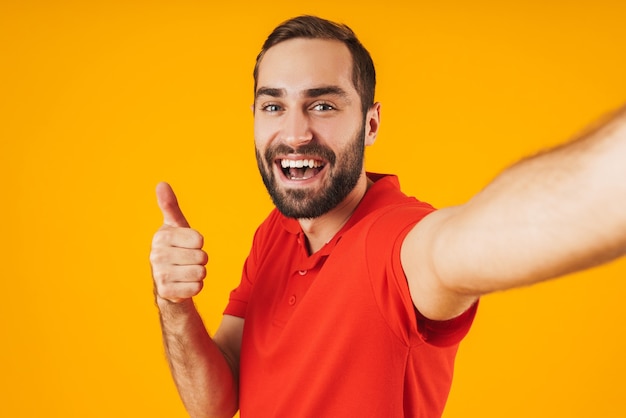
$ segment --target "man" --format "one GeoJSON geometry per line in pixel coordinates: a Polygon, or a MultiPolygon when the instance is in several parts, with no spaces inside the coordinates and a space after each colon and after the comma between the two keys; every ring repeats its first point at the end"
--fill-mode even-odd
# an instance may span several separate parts
{"type": "Polygon", "coordinates": [[[165,222],[154,238],[151,258],[156,295],[168,359],[181,397],[191,416],[231,416],[240,408],[242,416],[321,416],[440,417],[448,394],[457,347],[471,325],[481,294],[528,285],[611,260],[626,253],[626,170],[626,112],[623,108],[602,125],[569,144],[513,165],[466,205],[437,210],[400,192],[396,177],[366,173],[363,164],[364,147],[375,142],[380,122],[380,104],[374,102],[375,75],[371,58],[348,27],[306,15],[286,22],[275,29],[264,45],[255,66],[254,135],[259,171],[276,207],[258,229],[238,287],[232,292],[219,330],[210,338],[191,299],[201,290],[208,256],[202,251],[203,237],[188,225],[168,184],[157,186],[157,197],[165,222]]]}

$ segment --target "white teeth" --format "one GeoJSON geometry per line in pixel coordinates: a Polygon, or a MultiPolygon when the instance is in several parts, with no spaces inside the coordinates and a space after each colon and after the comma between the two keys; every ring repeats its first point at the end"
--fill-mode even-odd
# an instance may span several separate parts
{"type": "Polygon", "coordinates": [[[292,160],[282,159],[281,164],[282,168],[304,168],[302,167],[316,168],[322,166],[321,162],[312,159],[306,160],[292,160]]]}

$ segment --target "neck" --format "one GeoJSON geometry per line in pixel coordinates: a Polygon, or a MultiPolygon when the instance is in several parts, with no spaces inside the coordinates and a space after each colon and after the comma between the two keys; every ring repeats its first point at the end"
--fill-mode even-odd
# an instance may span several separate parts
{"type": "Polygon", "coordinates": [[[355,187],[345,199],[340,204],[330,211],[319,217],[311,219],[300,219],[298,220],[303,231],[307,238],[309,250],[311,254],[315,253],[331,240],[348,221],[368,189],[372,182],[363,174],[355,187]]]}

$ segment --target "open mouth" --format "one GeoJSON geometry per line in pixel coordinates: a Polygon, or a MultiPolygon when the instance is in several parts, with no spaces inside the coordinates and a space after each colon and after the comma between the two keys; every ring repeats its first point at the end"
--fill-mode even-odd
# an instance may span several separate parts
{"type": "Polygon", "coordinates": [[[318,174],[324,167],[325,163],[321,160],[309,159],[282,159],[277,162],[279,163],[283,173],[287,179],[294,180],[306,180],[311,178],[318,174]]]}

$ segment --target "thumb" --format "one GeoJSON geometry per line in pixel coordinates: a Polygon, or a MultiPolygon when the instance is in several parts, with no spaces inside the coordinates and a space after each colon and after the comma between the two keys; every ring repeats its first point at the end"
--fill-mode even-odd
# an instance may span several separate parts
{"type": "Polygon", "coordinates": [[[164,224],[176,227],[189,227],[189,224],[185,218],[179,206],[175,193],[169,184],[165,182],[162,182],[157,185],[156,190],[157,201],[164,218],[164,224]]]}

